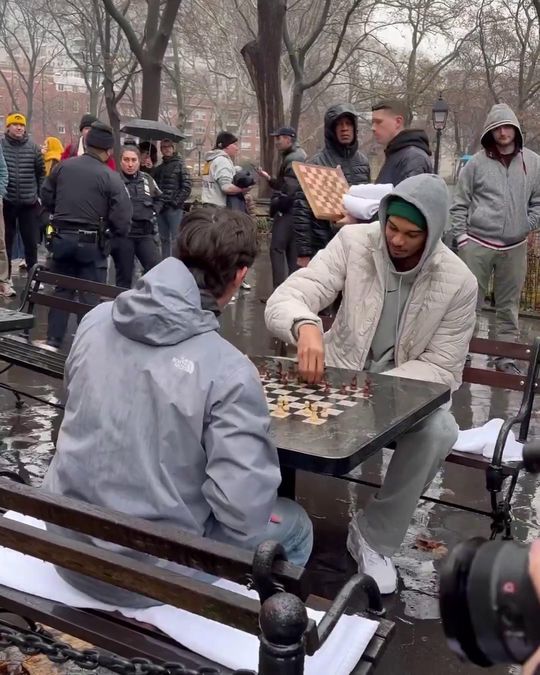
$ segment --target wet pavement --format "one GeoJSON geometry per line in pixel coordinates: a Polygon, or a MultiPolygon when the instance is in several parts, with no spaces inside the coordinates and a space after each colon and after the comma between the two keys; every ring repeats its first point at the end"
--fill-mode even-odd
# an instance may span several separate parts
{"type": "MultiPolygon", "coordinates": [[[[395,560],[400,574],[399,592],[385,600],[389,618],[397,623],[397,631],[377,671],[378,675],[455,674],[471,675],[482,670],[460,662],[447,649],[441,627],[437,597],[437,571],[441,563],[433,555],[413,548],[418,535],[439,541],[449,548],[469,536],[489,536],[489,520],[484,517],[428,502],[420,502],[406,539],[395,560]]],[[[315,529],[315,548],[309,567],[318,594],[332,597],[350,574],[355,571],[353,562],[346,552],[345,543],[349,516],[366,503],[374,490],[337,479],[307,474],[299,474],[297,490],[300,500],[312,517],[315,529]]],[[[17,470],[38,486],[51,458],[60,419],[58,411],[49,406],[28,401],[21,410],[16,410],[14,396],[0,389],[0,470],[17,470]]],[[[262,253],[248,278],[254,289],[240,295],[237,301],[225,310],[222,320],[223,334],[245,353],[263,355],[276,355],[279,346],[264,327],[264,304],[259,301],[270,293],[270,273],[267,256],[262,253]]],[[[462,429],[480,425],[494,417],[505,417],[519,406],[520,397],[516,392],[496,391],[477,385],[466,385],[454,396],[453,411],[462,429]]],[[[480,508],[488,508],[483,472],[446,463],[430,487],[429,496],[480,508]]],[[[536,476],[521,475],[514,499],[515,535],[518,540],[529,541],[539,535],[540,489],[536,476]]],[[[0,381],[14,384],[30,393],[57,401],[62,395],[62,383],[19,369],[11,369],[0,381]]],[[[386,451],[372,458],[361,467],[361,474],[367,481],[380,482],[390,455],[386,451]]],[[[523,341],[528,340],[540,331],[540,320],[525,320],[522,325],[523,341]]],[[[47,310],[39,312],[34,337],[43,338],[47,310]]],[[[536,405],[531,425],[531,435],[538,435],[540,430],[540,413],[536,405]]],[[[517,667],[498,667],[489,671],[498,675],[520,672],[517,667]]],[[[482,321],[482,330],[486,336],[493,316],[487,313],[482,321]]],[[[485,362],[485,357],[474,356],[473,365],[485,362]]],[[[15,286],[20,289],[24,281],[20,277],[15,286]]],[[[16,299],[7,306],[17,306],[16,299]]]]}

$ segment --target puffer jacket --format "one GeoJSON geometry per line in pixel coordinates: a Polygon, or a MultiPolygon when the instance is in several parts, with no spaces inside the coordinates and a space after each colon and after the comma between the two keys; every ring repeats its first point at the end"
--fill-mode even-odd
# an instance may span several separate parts
{"type": "Polygon", "coordinates": [[[405,129],[392,139],[385,149],[385,161],[375,183],[397,185],[407,178],[424,173],[431,173],[433,169],[428,137],[425,131],[418,129],[405,129]]]}
{"type": "Polygon", "coordinates": [[[8,183],[6,195],[4,199],[10,203],[25,206],[29,206],[37,203],[39,194],[45,175],[45,166],[41,149],[26,136],[21,139],[14,139],[6,135],[1,141],[4,156],[8,169],[8,183]]]}
{"type": "Polygon", "coordinates": [[[448,195],[442,180],[430,175],[409,178],[382,200],[379,215],[380,223],[345,226],[323,251],[319,252],[306,268],[298,270],[276,289],[267,302],[265,317],[267,326],[272,334],[288,342],[296,343],[296,327],[305,321],[323,327],[318,313],[333,302],[341,291],[343,299],[331,329],[325,335],[325,363],[330,366],[359,370],[364,368],[383,309],[389,260],[384,233],[387,203],[392,195],[399,196],[415,205],[426,217],[432,245],[421,262],[400,319],[396,337],[394,367],[384,374],[425,381],[442,383],[455,390],[460,386],[464,364],[475,323],[475,309],[477,298],[477,281],[464,263],[440,241],[447,218],[448,195]]]}
{"type": "Polygon", "coordinates": [[[164,157],[162,163],[155,168],[153,177],[163,194],[163,209],[182,209],[185,201],[189,198],[192,188],[192,181],[188,170],[183,160],[177,153],[170,157],[164,157]]]}
{"type": "Polygon", "coordinates": [[[292,166],[294,161],[305,162],[307,157],[306,152],[294,142],[291,148],[281,154],[281,161],[277,177],[273,178],[269,181],[270,186],[274,191],[271,198],[270,215],[273,216],[279,212],[284,214],[290,212],[293,208],[295,196],[300,188],[298,180],[292,166]]]}
{"type": "MultiPolygon", "coordinates": [[[[348,104],[341,104],[330,107],[326,112],[324,122],[325,148],[309,160],[310,164],[332,167],[340,166],[349,184],[354,185],[370,182],[370,169],[367,157],[358,150],[357,129],[357,114],[352,106],[348,104]],[[335,125],[338,119],[345,115],[349,116],[352,120],[355,128],[355,135],[354,142],[348,146],[344,146],[338,143],[335,132],[335,125]]],[[[330,222],[316,219],[303,192],[299,190],[297,194],[293,210],[294,225],[298,256],[311,257],[319,250],[325,247],[332,238],[336,231],[330,222]]]]}

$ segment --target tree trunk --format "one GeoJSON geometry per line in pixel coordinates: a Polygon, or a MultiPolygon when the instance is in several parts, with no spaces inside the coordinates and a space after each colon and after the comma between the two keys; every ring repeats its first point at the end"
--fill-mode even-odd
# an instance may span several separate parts
{"type": "Polygon", "coordinates": [[[100,92],[99,75],[98,71],[95,69],[93,69],[91,75],[90,81],[89,98],[89,112],[98,118],[99,96],[100,92]]]}
{"type": "Polygon", "coordinates": [[[141,115],[142,119],[154,120],[158,120],[160,108],[161,87],[162,65],[160,62],[147,61],[141,64],[142,76],[142,92],[141,115]]]}
{"type": "Polygon", "coordinates": [[[291,103],[290,120],[290,126],[298,131],[301,114],[301,109],[303,98],[304,90],[301,83],[295,83],[293,90],[291,103]]]}
{"type": "MultiPolygon", "coordinates": [[[[244,45],[241,51],[257,98],[259,120],[261,151],[261,164],[268,173],[274,174],[277,169],[277,154],[273,140],[269,134],[283,123],[283,104],[281,75],[280,71],[281,51],[281,39],[275,38],[282,35],[286,9],[286,0],[257,0],[258,28],[257,38],[244,45]],[[272,30],[267,29],[271,26],[272,30]]],[[[268,187],[265,193],[270,192],[268,187]]]]}

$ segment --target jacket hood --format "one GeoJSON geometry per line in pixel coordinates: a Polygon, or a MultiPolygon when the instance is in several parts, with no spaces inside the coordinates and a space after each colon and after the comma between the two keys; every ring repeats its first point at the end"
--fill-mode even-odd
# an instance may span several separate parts
{"type": "Polygon", "coordinates": [[[358,151],[358,132],[357,113],[353,106],[349,104],[337,104],[328,108],[325,114],[324,123],[325,147],[335,153],[344,156],[350,156],[354,154],[358,151]],[[338,141],[335,132],[335,125],[338,119],[344,115],[350,118],[354,125],[354,139],[353,143],[347,146],[341,145],[338,141]]]}
{"type": "Polygon", "coordinates": [[[126,337],[137,342],[155,346],[174,345],[200,334],[216,330],[220,327],[213,311],[203,310],[201,306],[201,295],[195,279],[186,266],[179,259],[168,257],[141,278],[133,289],[121,293],[113,303],[112,320],[117,330],[126,337]]]}
{"type": "Polygon", "coordinates": [[[231,158],[229,156],[224,150],[220,149],[214,149],[206,153],[205,157],[205,161],[210,162],[217,158],[215,157],[223,156],[229,159],[231,158]]]}
{"type": "Polygon", "coordinates": [[[519,148],[523,148],[523,137],[521,127],[517,117],[511,108],[506,103],[500,103],[492,106],[490,112],[488,113],[481,138],[481,144],[485,149],[489,149],[495,144],[491,132],[496,128],[503,125],[512,125],[516,130],[516,144],[519,148]]]}
{"type": "Polygon", "coordinates": [[[427,224],[427,238],[423,254],[417,266],[411,270],[403,273],[396,273],[408,277],[416,276],[426,262],[431,256],[440,240],[446,227],[449,211],[449,195],[447,187],[443,179],[434,174],[423,174],[409,177],[403,181],[381,200],[379,211],[379,220],[384,244],[383,251],[386,258],[391,265],[391,261],[386,244],[385,228],[386,224],[388,203],[394,197],[400,197],[417,207],[425,217],[427,224]]]}
{"type": "Polygon", "coordinates": [[[407,147],[416,147],[424,151],[427,155],[432,155],[430,148],[429,139],[425,131],[420,129],[405,129],[395,136],[386,147],[385,152],[387,156],[407,147]]]}
{"type": "Polygon", "coordinates": [[[45,161],[55,159],[59,161],[64,150],[63,146],[61,142],[58,138],[54,137],[47,137],[45,140],[45,148],[44,157],[45,161]]]}

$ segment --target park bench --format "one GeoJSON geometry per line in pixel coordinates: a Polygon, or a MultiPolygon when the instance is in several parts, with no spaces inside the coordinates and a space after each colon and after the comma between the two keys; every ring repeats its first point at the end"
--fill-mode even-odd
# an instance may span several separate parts
{"type": "MultiPolygon", "coordinates": [[[[33,315],[39,306],[58,309],[75,314],[79,321],[94,305],[88,304],[85,294],[92,294],[100,301],[112,300],[125,289],[117,287],[54,273],[36,264],[31,271],[21,301],[20,310],[33,315]],[[44,286],[57,286],[74,292],[76,296],[72,299],[57,297],[45,291],[44,286]]],[[[66,354],[54,351],[32,344],[30,330],[23,334],[0,334],[0,360],[7,362],[7,366],[0,370],[3,374],[16,365],[56,379],[63,379],[66,354]]],[[[59,408],[63,406],[21,390],[7,383],[0,383],[0,387],[9,390],[15,395],[18,408],[22,405],[21,395],[59,408]]]]}
{"type": "MultiPolygon", "coordinates": [[[[187,566],[241,584],[250,584],[258,593],[260,601],[169,570],[17,521],[0,516],[0,545],[70,569],[135,592],[140,592],[159,601],[259,636],[259,675],[300,675],[303,671],[304,654],[313,654],[321,647],[351,603],[362,591],[367,602],[365,615],[378,621],[378,628],[353,672],[359,675],[371,674],[382,655],[394,628],[393,623],[381,618],[383,613],[380,595],[374,580],[359,573],[349,580],[332,603],[310,595],[304,569],[288,563],[280,545],[275,542],[265,542],[253,553],[173,528],[48,493],[24,484],[17,475],[4,472],[0,477],[0,509],[11,510],[81,533],[187,566]],[[305,604],[327,611],[318,626],[305,613],[305,604]]],[[[0,645],[20,645],[30,653],[44,653],[61,663],[69,658],[92,669],[101,664],[124,674],[146,673],[159,674],[232,673],[227,669],[190,651],[148,624],[142,624],[112,612],[77,609],[0,585],[0,645]],[[56,644],[35,625],[35,621],[90,643],[97,648],[87,652],[56,644]],[[27,626],[20,629],[20,617],[24,617],[27,626]]],[[[239,670],[236,675],[246,675],[253,671],[239,670]]]]}

